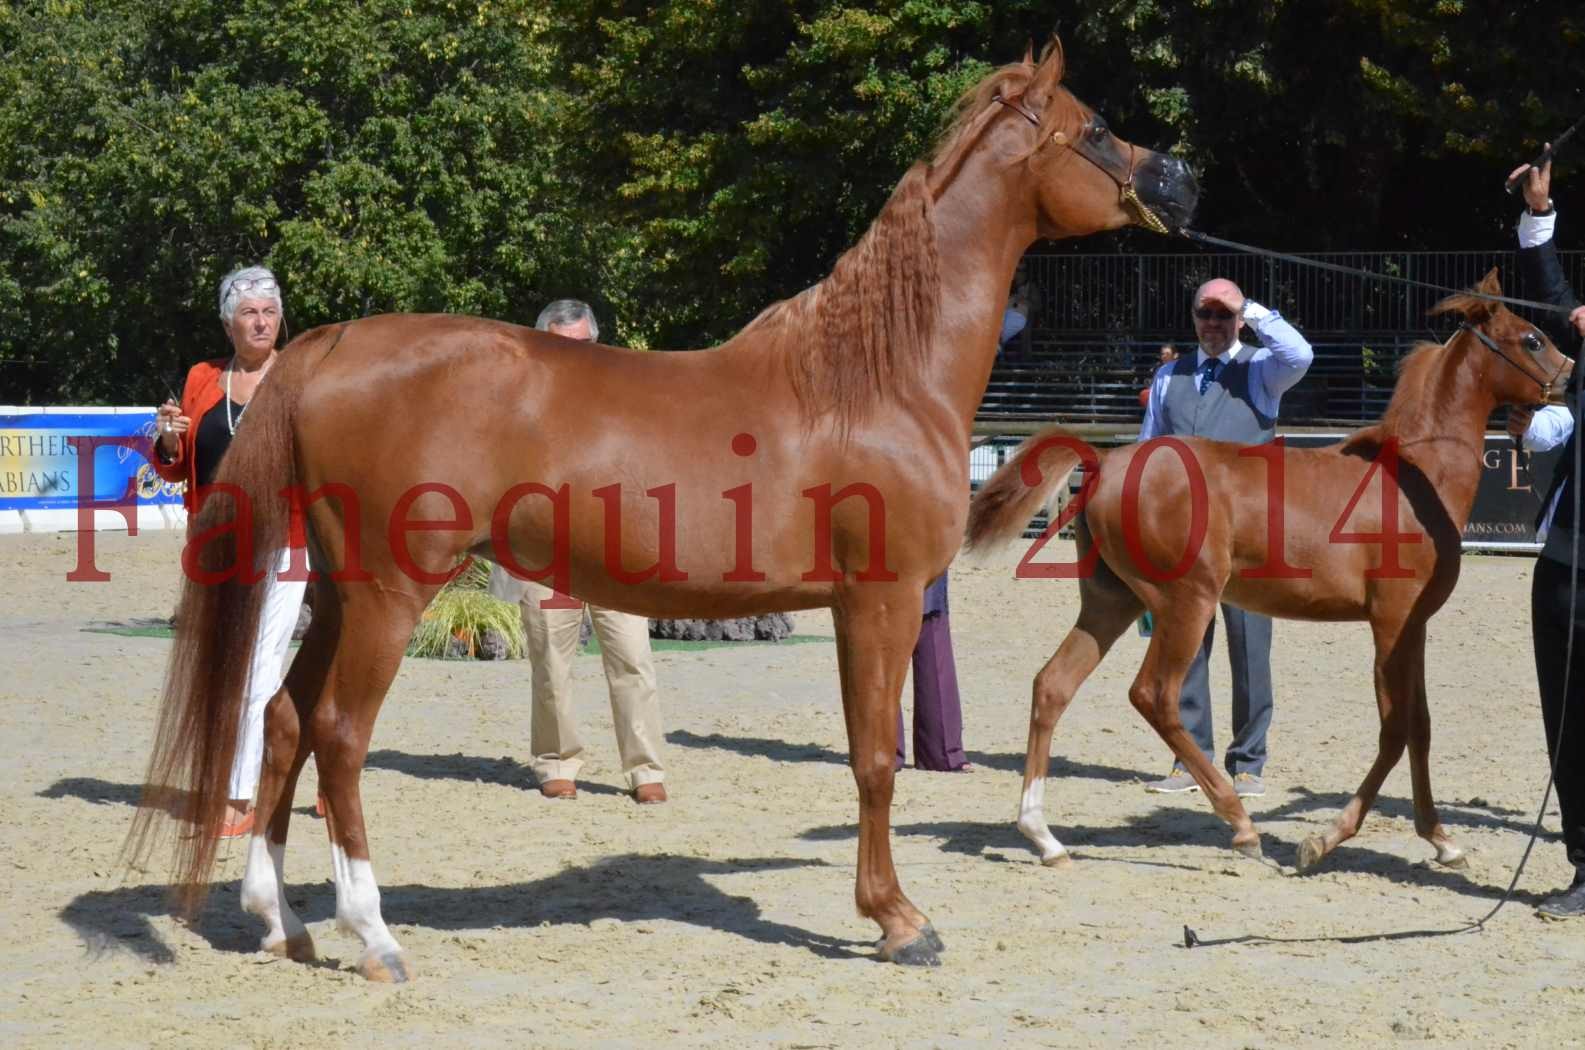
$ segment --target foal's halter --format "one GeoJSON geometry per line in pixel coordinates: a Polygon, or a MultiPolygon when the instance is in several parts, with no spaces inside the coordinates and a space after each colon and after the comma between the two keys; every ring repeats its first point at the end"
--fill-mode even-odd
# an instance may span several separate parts
{"type": "MultiPolygon", "coordinates": [[[[1544,381],[1523,365],[1511,357],[1493,340],[1485,333],[1467,321],[1460,321],[1459,328],[1473,335],[1490,350],[1541,387],[1542,395],[1542,403],[1551,404],[1554,387],[1561,391],[1568,380],[1559,381],[1569,361],[1566,357],[1551,377],[1544,381]]],[[[1533,338],[1539,338],[1532,333],[1527,333],[1533,338]]]]}
{"type": "MultiPolygon", "coordinates": [[[[1110,132],[1098,115],[1093,114],[1080,129],[1076,141],[1060,130],[1055,131],[1036,149],[1043,148],[1047,141],[1067,147],[1096,167],[1118,186],[1120,203],[1134,216],[1140,225],[1154,232],[1164,234],[1169,232],[1164,223],[1139,197],[1135,188],[1136,148],[1129,142],[1129,163],[1125,178],[1121,179],[1096,155],[1090,145],[1092,136],[1098,131],[1110,132]]],[[[1041,119],[1019,101],[1007,99],[997,93],[992,100],[1021,115],[1037,129],[1041,119]]]]}

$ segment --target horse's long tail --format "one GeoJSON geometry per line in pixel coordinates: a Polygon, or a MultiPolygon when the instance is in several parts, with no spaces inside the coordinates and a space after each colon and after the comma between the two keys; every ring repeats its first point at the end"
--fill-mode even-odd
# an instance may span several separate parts
{"type": "Polygon", "coordinates": [[[971,550],[1005,543],[1019,535],[1038,509],[1048,504],[1057,489],[1081,461],[1096,462],[1095,450],[1071,432],[1059,426],[1049,426],[1027,439],[983,485],[971,500],[965,545],[971,550]]]}
{"type": "Polygon", "coordinates": [[[229,791],[229,784],[268,573],[288,539],[290,508],[280,493],[293,483],[296,471],[294,419],[304,380],[323,355],[312,351],[339,329],[317,329],[302,336],[282,351],[246,413],[246,423],[226,453],[207,499],[199,507],[182,556],[184,582],[176,616],[175,641],[167,667],[155,741],[138,810],[123,849],[123,858],[134,867],[145,867],[150,854],[169,836],[173,850],[172,887],[182,913],[192,916],[205,898],[229,791]]]}

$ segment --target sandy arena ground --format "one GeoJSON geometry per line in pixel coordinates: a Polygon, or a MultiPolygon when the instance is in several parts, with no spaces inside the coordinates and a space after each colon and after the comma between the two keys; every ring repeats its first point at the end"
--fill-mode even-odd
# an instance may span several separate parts
{"type": "MultiPolygon", "coordinates": [[[[352,972],[356,939],[337,931],[323,824],[312,817],[313,768],[304,778],[286,864],[291,896],[323,956],[317,967],[278,961],[253,951],[262,927],[237,906],[242,849],[229,850],[207,911],[192,928],[171,919],[159,876],[127,878],[115,865],[143,769],[168,641],[84,632],[89,623],[170,613],[179,535],[98,536],[109,584],[66,583],[76,536],[0,536],[5,592],[0,688],[0,1042],[7,1046],[271,1046],[925,1047],[982,1045],[1207,1047],[1344,1045],[1577,1046],[1585,1041],[1585,929],[1534,918],[1533,903],[1567,881],[1554,813],[1513,901],[1483,934],[1359,939],[1377,933],[1451,930],[1488,911],[1512,876],[1546,777],[1529,636],[1527,559],[1468,557],[1456,596],[1432,624],[1429,684],[1435,728],[1433,768],[1445,823],[1472,856],[1467,872],[1440,870],[1413,831],[1407,760],[1393,773],[1365,830],[1313,875],[1299,878],[1235,857],[1204,799],[1146,796],[1140,783],[1167,770],[1167,754],[1124,697],[1145,642],[1130,633],[1082,692],[1058,730],[1047,815],[1078,861],[1066,872],[1043,869],[1014,829],[1030,680],[1076,611],[1076,587],[1057,581],[1013,581],[1011,559],[953,568],[953,622],[972,774],[903,773],[897,783],[893,843],[904,886],[947,940],[943,967],[927,972],[876,963],[868,943],[877,931],[852,908],[856,814],[831,646],[817,644],[657,654],[667,723],[670,805],[639,808],[623,795],[598,659],[578,664],[584,731],[594,756],[577,802],[543,801],[522,764],[528,733],[527,665],[406,661],[383,711],[362,785],[386,917],[420,972],[407,987],[370,986],[352,972]],[[1185,923],[1210,946],[1185,950],[1185,923]]],[[[1366,771],[1377,735],[1364,626],[1280,624],[1269,794],[1250,805],[1270,859],[1291,866],[1299,841],[1331,818],[1366,771]]],[[[1220,741],[1230,723],[1225,655],[1212,662],[1220,741]]],[[[830,635],[828,614],[802,613],[799,633],[830,635]]]]}

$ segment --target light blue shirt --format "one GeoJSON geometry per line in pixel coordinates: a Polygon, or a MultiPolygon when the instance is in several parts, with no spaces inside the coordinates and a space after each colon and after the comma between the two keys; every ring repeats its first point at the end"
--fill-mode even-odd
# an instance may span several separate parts
{"type": "MultiPolygon", "coordinates": [[[[1255,334],[1261,345],[1250,358],[1250,396],[1256,410],[1270,419],[1277,418],[1281,396],[1305,375],[1313,360],[1313,349],[1306,339],[1276,311],[1246,299],[1243,315],[1246,324],[1255,334]]],[[[1176,364],[1166,364],[1159,368],[1153,380],[1138,441],[1142,442],[1163,434],[1160,405],[1166,395],[1168,382],[1176,364]]],[[[1225,367],[1241,349],[1237,342],[1217,357],[1225,367]]],[[[1201,346],[1197,351],[1197,367],[1211,357],[1201,346]]]]}

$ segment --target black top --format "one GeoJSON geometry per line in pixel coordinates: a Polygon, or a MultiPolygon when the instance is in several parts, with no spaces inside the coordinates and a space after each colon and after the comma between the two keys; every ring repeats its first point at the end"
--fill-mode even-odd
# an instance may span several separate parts
{"type": "MultiPolygon", "coordinates": [[[[195,438],[196,480],[199,487],[210,484],[232,439],[227,419],[227,401],[223,399],[213,406],[199,421],[195,438]]],[[[231,420],[234,425],[238,424],[246,407],[233,401],[230,406],[231,420]]]]}

